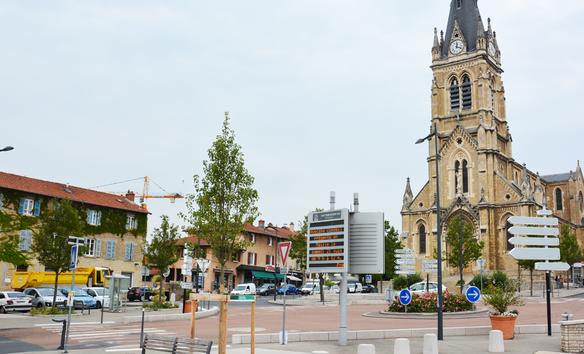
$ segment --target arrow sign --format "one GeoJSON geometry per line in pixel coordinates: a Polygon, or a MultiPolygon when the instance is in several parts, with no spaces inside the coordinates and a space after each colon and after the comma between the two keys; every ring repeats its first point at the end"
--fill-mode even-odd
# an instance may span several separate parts
{"type": "Polygon", "coordinates": [[[414,250],[412,249],[397,249],[393,252],[398,253],[414,253],[414,250]]]}
{"type": "Polygon", "coordinates": [[[437,260],[433,259],[423,259],[422,262],[425,263],[432,263],[437,264],[438,262],[437,260]]]}
{"type": "Polygon", "coordinates": [[[413,258],[416,256],[413,254],[395,254],[396,257],[401,258],[413,258]]]}
{"type": "Polygon", "coordinates": [[[424,268],[423,270],[422,268],[422,272],[429,273],[437,273],[437,269],[435,268],[424,268]]]}
{"type": "Polygon", "coordinates": [[[400,301],[402,304],[407,306],[411,301],[411,293],[408,289],[404,289],[400,291],[399,296],[400,301]]]}
{"type": "Polygon", "coordinates": [[[411,259],[397,259],[396,258],[395,263],[400,264],[415,264],[415,260],[411,259]]]}
{"type": "Polygon", "coordinates": [[[480,296],[480,291],[477,287],[473,286],[470,286],[465,293],[465,295],[468,301],[469,301],[472,303],[474,303],[479,300],[480,296]]]}
{"type": "Polygon", "coordinates": [[[510,255],[519,260],[529,259],[530,260],[560,260],[560,250],[557,248],[515,248],[509,252],[510,255]]]}
{"type": "Polygon", "coordinates": [[[395,269],[415,269],[415,266],[403,265],[397,265],[396,264],[395,269]]]}
{"type": "Polygon", "coordinates": [[[570,267],[568,263],[562,262],[553,262],[549,263],[545,262],[536,262],[535,265],[535,269],[537,270],[541,270],[562,271],[566,271],[570,269],[570,267]]]}
{"type": "Polygon", "coordinates": [[[516,224],[530,225],[551,226],[558,226],[558,218],[531,217],[511,216],[508,220],[511,224],[517,225],[516,224]]]}
{"type": "Polygon", "coordinates": [[[287,258],[291,247],[291,242],[283,242],[279,244],[279,246],[280,254],[283,266],[284,265],[286,265],[287,258]]]}
{"type": "Polygon", "coordinates": [[[550,228],[544,227],[538,227],[514,226],[508,229],[509,232],[515,235],[523,235],[546,236],[559,236],[559,229],[554,227],[550,228]]]}
{"type": "Polygon", "coordinates": [[[422,264],[423,268],[436,268],[437,266],[437,264],[423,264],[423,266],[422,264]]]}
{"type": "Polygon", "coordinates": [[[559,246],[559,238],[552,238],[530,237],[513,237],[509,239],[510,243],[514,245],[521,245],[544,246],[559,246]]]}
{"type": "Polygon", "coordinates": [[[415,271],[407,270],[398,270],[400,271],[395,271],[395,274],[415,274],[415,271]]]}

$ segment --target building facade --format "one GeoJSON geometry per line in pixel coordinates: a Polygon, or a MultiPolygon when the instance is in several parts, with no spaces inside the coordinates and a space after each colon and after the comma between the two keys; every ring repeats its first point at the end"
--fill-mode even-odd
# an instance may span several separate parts
{"type": "MultiPolygon", "coordinates": [[[[508,254],[513,247],[507,240],[512,236],[508,232],[510,216],[536,216],[537,211],[547,207],[562,224],[567,224],[578,236],[580,242],[584,241],[584,205],[582,172],[578,161],[575,171],[548,176],[541,176],[515,160],[512,153],[512,140],[505,109],[505,90],[502,79],[501,52],[489,18],[485,28],[476,0],[451,0],[446,33],[434,31],[434,42],[432,48],[431,124],[430,133],[437,129],[437,134],[428,140],[428,183],[414,196],[408,179],[402,205],[402,239],[405,246],[415,250],[418,258],[433,257],[437,242],[437,211],[441,214],[442,250],[448,247],[444,241],[447,222],[461,215],[463,222],[473,224],[476,239],[485,242],[483,256],[486,260],[486,268],[492,270],[499,269],[517,273],[518,269],[515,259],[508,254]],[[438,172],[440,204],[437,209],[437,172],[438,172]],[[434,151],[436,135],[438,140],[438,151],[434,151]],[[438,171],[436,171],[436,158],[438,158],[438,171]]],[[[457,274],[458,270],[449,268],[444,263],[445,276],[457,274]]],[[[464,271],[470,275],[474,270],[469,268],[464,271]]],[[[473,265],[475,272],[479,266],[473,265]]]]}
{"type": "MultiPolygon", "coordinates": [[[[85,228],[86,236],[73,241],[88,245],[90,249],[84,254],[79,256],[78,267],[107,267],[115,272],[129,277],[125,285],[129,286],[140,279],[142,256],[142,243],[147,231],[147,217],[149,212],[134,202],[134,194],[130,192],[124,197],[77,187],[66,184],[51,182],[0,172],[0,195],[1,205],[0,216],[1,230],[4,236],[10,233],[19,237],[19,250],[30,251],[34,232],[39,225],[39,216],[52,205],[54,199],[70,199],[78,210],[82,218],[86,221],[85,228]]],[[[30,265],[16,267],[10,263],[0,262],[2,278],[0,289],[5,290],[10,289],[10,282],[14,271],[45,271],[44,267],[35,259],[35,255],[31,253],[30,265]]]]}

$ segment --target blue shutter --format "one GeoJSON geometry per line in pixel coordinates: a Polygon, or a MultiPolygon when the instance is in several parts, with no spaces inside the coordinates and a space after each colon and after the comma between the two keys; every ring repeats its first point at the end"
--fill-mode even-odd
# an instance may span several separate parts
{"type": "MultiPolygon", "coordinates": [[[[97,220],[96,225],[101,225],[101,217],[102,213],[103,212],[99,211],[97,213],[97,220]]],[[[115,242],[114,240],[114,244],[115,246],[115,242]]]]}
{"type": "Polygon", "coordinates": [[[89,208],[87,211],[87,223],[90,224],[91,222],[91,212],[92,212],[89,208]]]}
{"type": "Polygon", "coordinates": [[[131,243],[127,242],[126,245],[125,256],[125,260],[131,260],[130,257],[131,243]]]}
{"type": "Polygon", "coordinates": [[[0,209],[4,208],[3,207],[3,201],[4,197],[2,193],[0,193],[0,209]]]}
{"type": "Polygon", "coordinates": [[[24,209],[25,199],[26,198],[22,197],[20,199],[19,209],[18,210],[18,214],[22,214],[21,215],[24,213],[24,209]]]}
{"type": "Polygon", "coordinates": [[[34,212],[34,216],[38,216],[37,217],[40,215],[41,201],[42,200],[37,200],[35,201],[34,212]]]}
{"type": "Polygon", "coordinates": [[[20,230],[19,245],[19,250],[23,250],[22,251],[26,250],[26,230],[20,230]]]}
{"type": "Polygon", "coordinates": [[[96,246],[95,257],[100,257],[101,247],[101,239],[97,239],[96,242],[96,246]]]}

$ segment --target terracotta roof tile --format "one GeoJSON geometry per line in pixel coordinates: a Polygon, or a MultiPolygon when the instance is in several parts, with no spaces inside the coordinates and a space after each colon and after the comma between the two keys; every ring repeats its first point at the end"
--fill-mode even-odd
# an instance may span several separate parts
{"type": "Polygon", "coordinates": [[[102,192],[100,192],[59,183],[52,182],[6,173],[0,171],[0,188],[4,188],[14,190],[50,197],[67,198],[73,201],[81,203],[118,209],[142,213],[149,213],[147,209],[143,209],[137,204],[128,200],[124,197],[102,192]]]}

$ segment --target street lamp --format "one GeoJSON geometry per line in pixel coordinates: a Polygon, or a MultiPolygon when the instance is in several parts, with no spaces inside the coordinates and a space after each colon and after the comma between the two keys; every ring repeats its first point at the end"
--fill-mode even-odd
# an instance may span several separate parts
{"type": "Polygon", "coordinates": [[[442,306],[443,302],[442,295],[442,267],[441,234],[440,198],[439,189],[439,184],[438,143],[437,126],[434,122],[434,131],[424,138],[418,140],[415,144],[419,144],[433,136],[435,141],[436,175],[436,192],[437,214],[437,263],[438,291],[437,295],[438,325],[438,330],[437,334],[438,340],[443,340],[443,315],[442,306]]]}
{"type": "Polygon", "coordinates": [[[6,146],[6,147],[0,150],[0,152],[9,151],[13,150],[14,148],[11,146],[6,146]]]}

